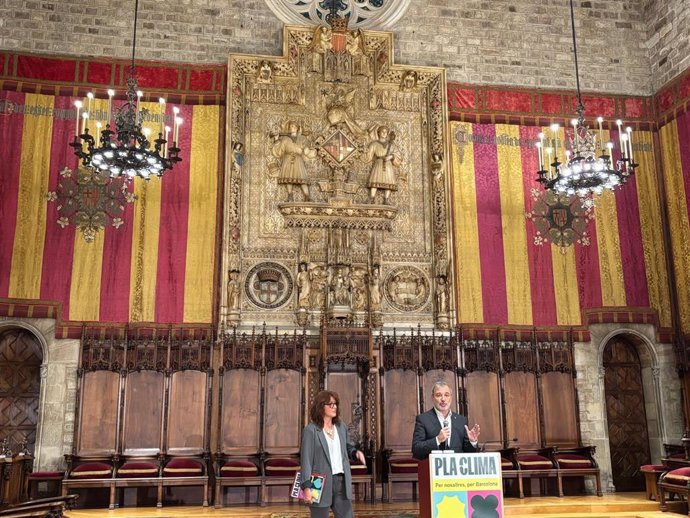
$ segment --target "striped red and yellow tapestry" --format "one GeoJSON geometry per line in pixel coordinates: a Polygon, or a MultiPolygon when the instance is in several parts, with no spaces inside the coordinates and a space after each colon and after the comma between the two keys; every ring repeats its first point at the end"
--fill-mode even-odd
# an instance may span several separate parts
{"type": "MultiPolygon", "coordinates": [[[[86,243],[74,226],[59,227],[56,203],[47,201],[47,192],[56,190],[61,169],[77,167],[77,160],[68,144],[74,138],[75,114],[73,97],[2,91],[0,95],[0,136],[4,144],[0,148],[0,298],[57,301],[62,304],[62,319],[76,321],[208,323],[212,321],[214,295],[213,278],[216,243],[216,221],[221,150],[220,133],[221,124],[221,106],[180,106],[182,122],[179,138],[183,161],[161,179],[154,178],[147,182],[137,179],[130,188],[138,198],[126,208],[120,228],[109,227],[98,233],[93,243],[86,243]]],[[[141,103],[156,114],[158,103],[141,103]]]]}
{"type": "Polygon", "coordinates": [[[671,254],[673,263],[678,308],[680,320],[680,326],[684,334],[690,334],[690,111],[687,111],[660,128],[660,146],[662,150],[662,160],[666,193],[666,202],[672,246],[671,254]]]}
{"type": "Polygon", "coordinates": [[[532,194],[544,190],[537,182],[538,156],[534,145],[542,128],[503,124],[476,124],[455,121],[451,124],[453,209],[454,213],[458,322],[492,325],[583,326],[583,313],[590,308],[651,308],[657,312],[660,326],[671,327],[670,301],[661,228],[661,217],[652,134],[643,130],[635,133],[636,160],[640,163],[637,173],[622,188],[597,198],[593,217],[587,228],[588,239],[563,249],[541,240],[532,221],[525,217],[535,204],[532,194]]]}

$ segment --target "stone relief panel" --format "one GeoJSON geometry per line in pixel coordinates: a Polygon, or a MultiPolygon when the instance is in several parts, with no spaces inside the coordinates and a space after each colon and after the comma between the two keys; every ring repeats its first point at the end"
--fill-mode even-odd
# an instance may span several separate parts
{"type": "Polygon", "coordinates": [[[445,76],[443,69],[395,66],[392,57],[393,41],[390,33],[347,29],[347,19],[335,18],[329,27],[285,27],[283,57],[234,55],[229,58],[227,156],[223,234],[223,270],[226,274],[220,313],[225,326],[266,324],[283,325],[317,325],[325,317],[365,322],[377,327],[394,320],[448,328],[452,311],[452,270],[449,266],[448,193],[445,76]],[[244,290],[237,289],[243,278],[244,290]]]}

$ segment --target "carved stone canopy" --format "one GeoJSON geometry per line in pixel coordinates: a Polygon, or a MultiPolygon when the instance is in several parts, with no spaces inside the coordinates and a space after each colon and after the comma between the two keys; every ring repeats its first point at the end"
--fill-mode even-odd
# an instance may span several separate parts
{"type": "Polygon", "coordinates": [[[285,28],[283,57],[233,55],[229,58],[227,156],[223,234],[223,272],[237,272],[245,287],[238,302],[232,289],[234,307],[221,299],[221,313],[229,325],[265,323],[315,325],[322,316],[365,321],[375,325],[391,322],[448,325],[453,281],[449,253],[446,86],[444,69],[397,66],[393,61],[393,40],[389,33],[321,26],[285,28]],[[256,272],[281,268],[281,281],[260,281],[256,272]],[[444,297],[432,297],[441,276],[444,297]]]}

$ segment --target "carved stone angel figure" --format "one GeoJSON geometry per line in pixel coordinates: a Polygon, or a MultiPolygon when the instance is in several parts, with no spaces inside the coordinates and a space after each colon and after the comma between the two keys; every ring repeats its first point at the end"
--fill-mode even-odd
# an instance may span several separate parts
{"type": "Polygon", "coordinates": [[[306,201],[310,201],[310,195],[305,158],[312,159],[316,157],[316,150],[309,146],[307,140],[302,134],[298,123],[291,120],[285,125],[288,132],[273,135],[274,141],[272,151],[274,156],[280,159],[281,163],[278,179],[278,183],[286,186],[289,201],[293,201],[293,185],[299,185],[306,201]]]}
{"type": "Polygon", "coordinates": [[[375,139],[368,145],[366,156],[366,162],[372,162],[373,161],[368,179],[367,186],[370,190],[370,198],[373,204],[378,189],[383,190],[384,204],[388,204],[391,191],[397,190],[397,180],[395,168],[399,166],[399,161],[396,155],[392,154],[391,149],[395,136],[386,126],[381,125],[374,129],[375,139]]]}
{"type": "Polygon", "coordinates": [[[331,126],[338,128],[345,125],[354,135],[361,136],[365,135],[366,131],[360,128],[348,112],[352,107],[357,90],[355,89],[348,92],[341,88],[338,88],[331,94],[327,109],[327,118],[331,126]]]}

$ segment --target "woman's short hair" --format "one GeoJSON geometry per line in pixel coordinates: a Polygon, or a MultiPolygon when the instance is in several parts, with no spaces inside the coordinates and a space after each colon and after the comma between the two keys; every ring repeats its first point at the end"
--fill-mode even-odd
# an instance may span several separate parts
{"type": "Polygon", "coordinates": [[[337,424],[340,420],[340,406],[339,397],[336,392],[326,390],[318,393],[313,400],[310,412],[311,421],[323,428],[324,423],[324,406],[329,403],[332,398],[338,406],[336,408],[336,415],[333,419],[333,424],[337,424]]]}

